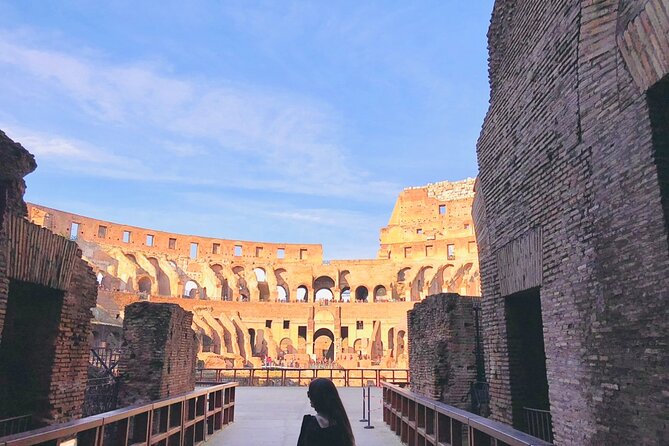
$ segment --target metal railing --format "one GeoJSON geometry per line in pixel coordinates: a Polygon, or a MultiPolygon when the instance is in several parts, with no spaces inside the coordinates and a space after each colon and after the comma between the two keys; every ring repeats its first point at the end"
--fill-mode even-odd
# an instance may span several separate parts
{"type": "Polygon", "coordinates": [[[125,446],[136,444],[150,445],[189,446],[202,442],[234,420],[235,390],[237,383],[230,383],[196,389],[195,391],[140,406],[132,406],[66,423],[47,427],[0,438],[0,446],[30,446],[44,443],[58,445],[70,441],[78,446],[104,446],[108,445],[125,446]]]}
{"type": "Polygon", "coordinates": [[[30,428],[32,417],[31,415],[24,415],[5,419],[0,419],[0,437],[15,434],[26,431],[30,428]]]}
{"type": "Polygon", "coordinates": [[[323,377],[331,379],[336,386],[355,387],[370,385],[379,387],[383,381],[399,384],[405,384],[409,382],[409,369],[363,369],[359,368],[351,369],[327,369],[309,368],[305,369],[293,368],[270,368],[206,368],[197,370],[196,379],[198,383],[238,382],[240,386],[307,386],[314,378],[323,377]]]}
{"type": "Polygon", "coordinates": [[[540,438],[549,442],[553,442],[552,421],[550,411],[525,407],[523,408],[526,432],[536,437],[540,438]]]}
{"type": "Polygon", "coordinates": [[[548,442],[512,428],[505,424],[493,421],[449,405],[426,398],[395,385],[383,382],[383,420],[400,438],[402,442],[409,445],[490,446],[551,446],[548,442]]]}

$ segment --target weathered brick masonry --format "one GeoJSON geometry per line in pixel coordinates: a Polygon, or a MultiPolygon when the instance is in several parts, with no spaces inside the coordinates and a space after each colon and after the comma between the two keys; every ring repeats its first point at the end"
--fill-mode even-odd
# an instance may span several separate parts
{"type": "Polygon", "coordinates": [[[119,366],[123,378],[119,396],[121,406],[151,401],[191,391],[195,388],[195,373],[197,350],[197,340],[191,326],[193,319],[193,313],[183,310],[178,304],[161,304],[146,302],[137,302],[125,307],[123,354],[119,366]]]}
{"type": "MultiPolygon", "coordinates": [[[[492,418],[521,426],[522,407],[545,388],[553,419],[556,445],[667,444],[667,368],[669,273],[667,229],[667,147],[669,143],[669,5],[666,0],[540,1],[497,0],[489,32],[491,103],[477,147],[480,172],[474,208],[482,281],[487,373],[491,388],[492,418]],[[536,372],[523,366],[522,354],[530,352],[535,365],[546,364],[543,385],[536,372]]],[[[542,404],[541,397],[531,403],[542,404]]]]}
{"type": "Polygon", "coordinates": [[[474,305],[478,298],[464,297],[457,294],[440,294],[432,296],[417,304],[408,313],[409,361],[412,390],[423,395],[466,410],[470,410],[468,394],[470,383],[476,380],[475,342],[476,338],[474,305]]]}
{"type": "Polygon", "coordinates": [[[0,417],[31,414],[36,424],[46,424],[80,417],[84,398],[89,350],[88,339],[90,332],[91,308],[96,306],[97,282],[92,270],[82,259],[77,245],[25,220],[26,206],[22,198],[25,187],[23,177],[36,168],[32,155],[0,131],[0,417]]]}

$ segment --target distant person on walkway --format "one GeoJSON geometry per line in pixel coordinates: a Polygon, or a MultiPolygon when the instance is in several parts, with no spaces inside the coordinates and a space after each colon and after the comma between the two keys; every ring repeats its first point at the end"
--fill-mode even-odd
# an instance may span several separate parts
{"type": "Polygon", "coordinates": [[[349,420],[337,390],[332,381],[326,378],[315,378],[310,384],[307,394],[313,407],[316,412],[316,416],[304,415],[297,446],[355,446],[355,441],[349,420]]]}

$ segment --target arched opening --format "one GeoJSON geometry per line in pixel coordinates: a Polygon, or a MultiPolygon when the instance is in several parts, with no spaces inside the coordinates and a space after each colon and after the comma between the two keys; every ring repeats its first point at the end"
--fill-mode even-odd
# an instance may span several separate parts
{"type": "Polygon", "coordinates": [[[264,269],[259,267],[257,267],[253,270],[256,276],[256,280],[260,283],[261,282],[266,282],[267,280],[266,273],[264,269]]]}
{"type": "Polygon", "coordinates": [[[333,361],[334,359],[334,334],[329,329],[325,328],[319,328],[314,334],[314,352],[318,360],[319,359],[325,359],[333,361]]]}
{"type": "Polygon", "coordinates": [[[346,288],[350,288],[349,280],[350,274],[349,270],[344,270],[340,272],[339,277],[339,288],[342,289],[346,288]]]}
{"type": "Polygon", "coordinates": [[[362,339],[359,338],[354,341],[353,347],[354,353],[355,353],[361,358],[363,354],[363,343],[362,339]]]}
{"type": "Polygon", "coordinates": [[[282,287],[284,291],[280,291],[277,287],[277,293],[279,298],[278,301],[286,302],[290,301],[289,287],[287,282],[287,278],[286,269],[280,268],[274,271],[276,282],[278,287],[282,287]],[[283,300],[281,299],[283,295],[283,300]]]}
{"type": "Polygon", "coordinates": [[[139,292],[144,293],[150,294],[151,292],[151,279],[148,277],[143,277],[138,280],[138,288],[139,292]]]}
{"type": "Polygon", "coordinates": [[[343,302],[350,302],[351,291],[349,287],[345,287],[347,288],[342,289],[340,296],[340,300],[343,302]]]}
{"type": "Polygon", "coordinates": [[[326,288],[322,288],[315,293],[315,300],[316,302],[323,301],[331,301],[333,298],[333,294],[331,290],[326,288]]]}
{"type": "Polygon", "coordinates": [[[214,343],[212,339],[212,338],[205,334],[201,334],[201,343],[202,341],[201,350],[203,352],[212,352],[213,350],[214,343]]]}
{"type": "Polygon", "coordinates": [[[98,272],[96,276],[98,284],[99,285],[101,285],[103,280],[104,276],[102,272],[98,272]]]}
{"type": "Polygon", "coordinates": [[[410,267],[407,267],[400,269],[397,275],[397,282],[403,282],[407,280],[408,273],[409,273],[411,269],[410,267]]]}
{"type": "Polygon", "coordinates": [[[368,289],[364,286],[358,286],[355,291],[355,295],[356,301],[363,302],[367,302],[368,296],[368,289]]]}
{"type": "Polygon", "coordinates": [[[158,294],[164,296],[171,296],[171,287],[170,282],[168,277],[160,266],[159,261],[155,258],[152,257],[147,259],[156,270],[156,276],[158,288],[158,294]]]}
{"type": "Polygon", "coordinates": [[[189,298],[196,298],[198,294],[198,290],[199,288],[198,284],[194,281],[190,280],[186,282],[184,289],[184,297],[189,298]]]}
{"type": "Polygon", "coordinates": [[[211,269],[215,274],[221,285],[220,296],[221,300],[227,301],[232,299],[232,295],[227,278],[223,275],[223,266],[219,264],[215,264],[210,266],[211,269]]]}
{"type": "Polygon", "coordinates": [[[287,292],[285,288],[283,286],[279,285],[278,287],[277,285],[277,298],[279,302],[287,302],[288,298],[287,297],[287,292]]]}
{"type": "Polygon", "coordinates": [[[279,346],[281,351],[285,354],[293,354],[297,353],[297,351],[293,344],[292,340],[290,338],[286,337],[281,340],[279,346]]]}
{"type": "Polygon", "coordinates": [[[382,285],[378,285],[374,290],[374,300],[375,302],[380,301],[387,301],[387,293],[386,288],[382,285]]]}
{"type": "Polygon", "coordinates": [[[128,259],[136,266],[137,266],[137,261],[136,257],[132,254],[125,254],[128,259]]]}
{"type": "Polygon", "coordinates": [[[335,280],[328,276],[321,276],[314,280],[313,287],[315,291],[314,298],[315,301],[330,301],[334,298],[331,289],[335,287],[335,280]]]}
{"type": "Polygon", "coordinates": [[[114,289],[114,283],[116,279],[111,276],[107,274],[105,274],[100,283],[102,288],[106,290],[110,290],[114,289]]]}
{"type": "Polygon", "coordinates": [[[404,330],[399,330],[397,336],[397,356],[398,358],[405,353],[405,335],[406,334],[404,330]]]}
{"type": "Polygon", "coordinates": [[[299,302],[307,302],[308,300],[308,290],[306,286],[302,285],[297,288],[296,299],[299,302]]]}

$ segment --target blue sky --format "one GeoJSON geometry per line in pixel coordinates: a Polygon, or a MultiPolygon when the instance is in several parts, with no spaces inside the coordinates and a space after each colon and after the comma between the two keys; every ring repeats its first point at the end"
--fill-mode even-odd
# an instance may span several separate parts
{"type": "Polygon", "coordinates": [[[493,0],[414,2],[236,2],[36,1],[0,1],[0,128],[36,155],[38,170],[27,177],[29,201],[101,219],[181,233],[234,239],[296,243],[323,243],[326,258],[373,258],[377,254],[379,229],[386,225],[398,193],[405,187],[476,176],[475,144],[488,103],[486,36],[493,0]]]}

